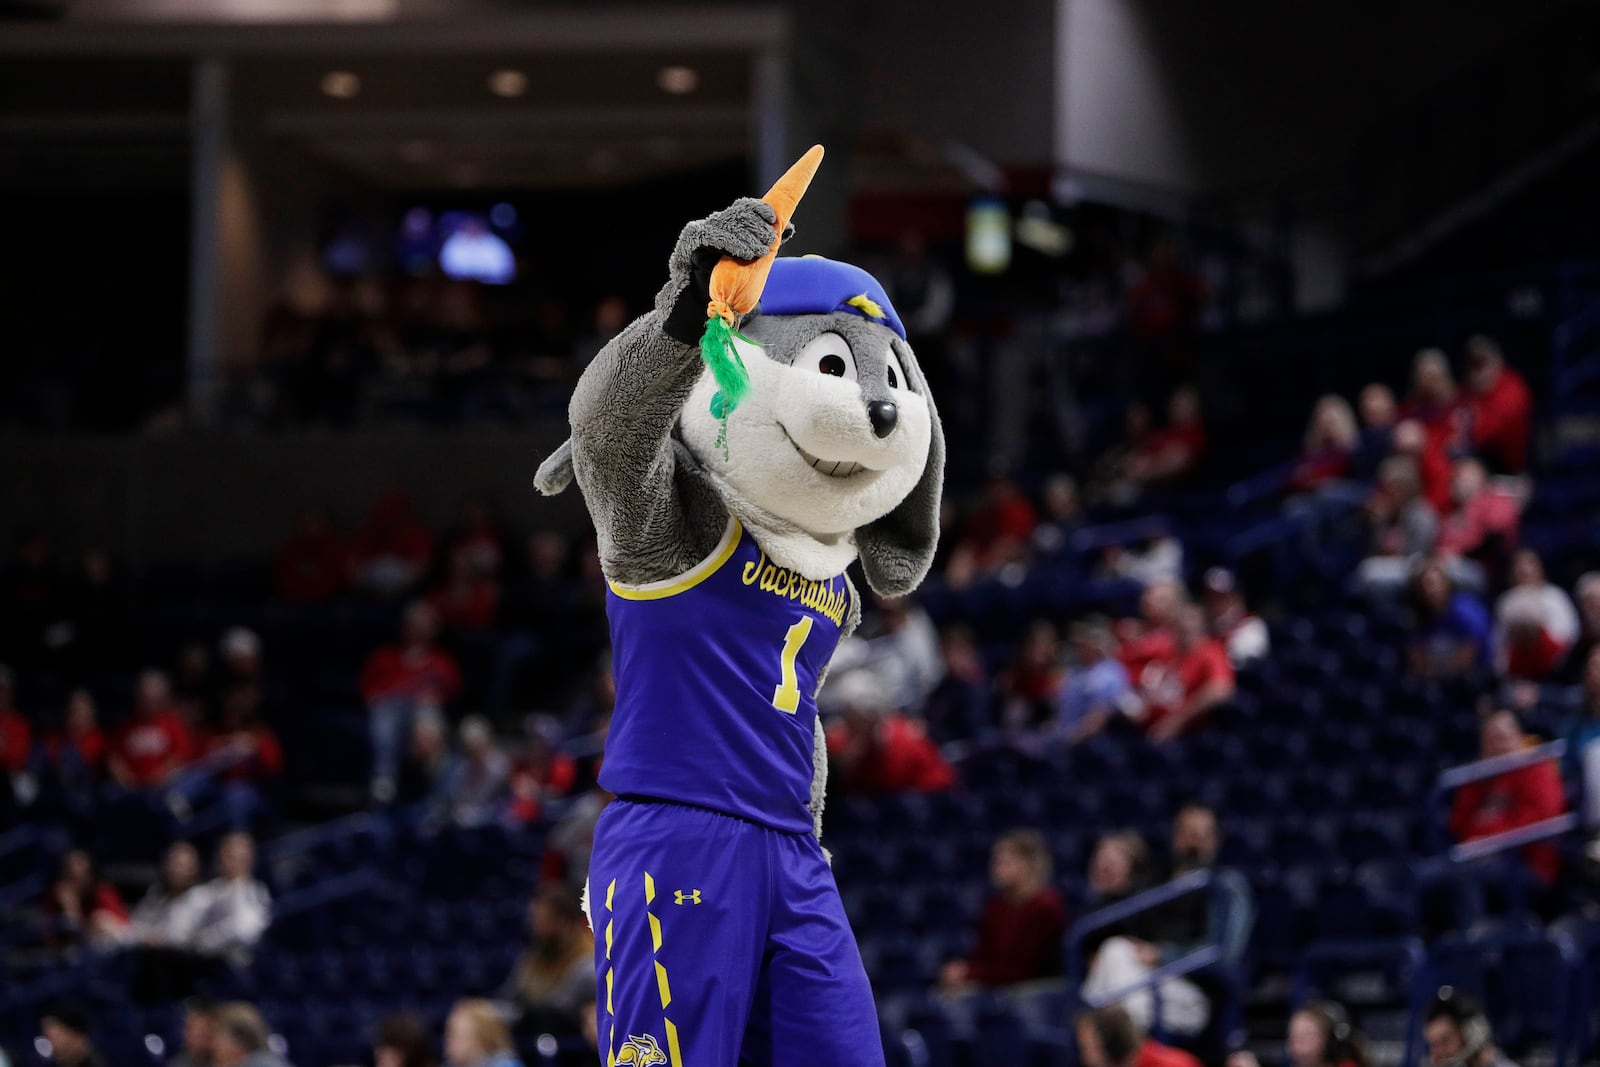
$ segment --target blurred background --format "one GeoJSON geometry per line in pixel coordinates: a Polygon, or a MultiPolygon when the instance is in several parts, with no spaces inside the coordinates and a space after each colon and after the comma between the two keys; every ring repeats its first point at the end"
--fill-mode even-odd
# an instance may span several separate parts
{"type": "Polygon", "coordinates": [[[858,261],[887,285],[937,397],[952,447],[940,559],[914,599],[872,605],[823,694],[834,764],[825,840],[874,985],[890,1065],[1273,1066],[1575,1064],[1600,1058],[1600,220],[1600,8],[1588,3],[1057,0],[564,4],[519,0],[0,0],[0,536],[0,1046],[15,1064],[527,1064],[595,1063],[590,939],[575,904],[603,794],[593,785],[612,702],[602,578],[582,501],[533,494],[536,461],[565,436],[566,399],[589,358],[652,300],[679,227],[767,184],[812,142],[828,148],[790,248],[858,261]]]}

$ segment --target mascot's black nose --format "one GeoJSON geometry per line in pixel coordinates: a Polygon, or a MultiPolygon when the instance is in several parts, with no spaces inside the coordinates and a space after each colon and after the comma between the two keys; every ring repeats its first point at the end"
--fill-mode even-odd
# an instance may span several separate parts
{"type": "Polygon", "coordinates": [[[896,404],[890,401],[876,400],[868,403],[867,412],[875,434],[878,438],[884,438],[890,435],[896,428],[898,421],[898,412],[896,404]]]}

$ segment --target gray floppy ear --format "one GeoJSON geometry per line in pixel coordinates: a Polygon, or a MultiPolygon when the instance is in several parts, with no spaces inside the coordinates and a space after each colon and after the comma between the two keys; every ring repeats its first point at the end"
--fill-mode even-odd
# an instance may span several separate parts
{"type": "Polygon", "coordinates": [[[574,478],[572,454],[572,444],[570,438],[560,445],[539,467],[534,478],[534,487],[543,495],[552,496],[560,493],[570,485],[574,478]]]}
{"type": "Polygon", "coordinates": [[[928,455],[922,476],[905,499],[889,514],[857,529],[856,538],[858,552],[864,575],[870,587],[881,596],[894,597],[908,594],[918,586],[931,568],[939,536],[941,500],[945,461],[945,444],[941,421],[930,392],[926,390],[926,377],[908,367],[907,371],[922,378],[930,420],[930,437],[928,455]]]}

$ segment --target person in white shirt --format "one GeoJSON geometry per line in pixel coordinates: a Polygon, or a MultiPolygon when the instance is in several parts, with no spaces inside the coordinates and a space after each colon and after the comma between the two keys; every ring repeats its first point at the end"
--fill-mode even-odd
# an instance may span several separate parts
{"type": "Polygon", "coordinates": [[[1204,579],[1203,605],[1209,628],[1213,636],[1224,643],[1232,666],[1238,667],[1266,656],[1270,650],[1270,633],[1264,621],[1250,613],[1233,574],[1224,568],[1214,567],[1207,572],[1204,579]]]}
{"type": "MultiPolygon", "coordinates": [[[[878,598],[879,623],[871,636],[852,636],[841,644],[830,666],[833,674],[842,675],[854,669],[865,669],[875,676],[887,692],[892,706],[902,710],[919,711],[945,674],[944,664],[938,632],[925,612],[914,603],[904,598],[878,598]]],[[[831,707],[832,696],[825,688],[822,700],[831,707]]]]}
{"type": "Polygon", "coordinates": [[[1573,602],[1564,589],[1547,581],[1540,556],[1531,549],[1522,548],[1513,555],[1511,563],[1511,586],[1498,600],[1495,611],[1497,657],[1503,665],[1507,657],[1508,633],[1519,626],[1530,623],[1537,626],[1546,638],[1564,654],[1578,639],[1580,632],[1579,615],[1573,602]]]}
{"type": "Polygon", "coordinates": [[[202,901],[189,946],[195,953],[224,960],[236,967],[248,963],[254,947],[268,928],[271,918],[271,899],[268,889],[253,877],[255,850],[252,838],[247,833],[232,833],[223,838],[218,851],[218,877],[199,889],[202,901]]]}
{"type": "Polygon", "coordinates": [[[197,851],[192,844],[180,840],[169,848],[164,860],[161,880],[151,887],[132,912],[129,928],[129,939],[142,944],[156,946],[185,946],[192,937],[204,896],[199,884],[200,864],[197,851]]]}

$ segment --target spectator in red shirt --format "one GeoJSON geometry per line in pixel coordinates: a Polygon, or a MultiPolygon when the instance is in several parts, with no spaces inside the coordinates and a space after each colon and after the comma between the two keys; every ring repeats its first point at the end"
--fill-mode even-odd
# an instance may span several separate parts
{"type": "Polygon", "coordinates": [[[405,609],[399,643],[378,649],[369,658],[362,673],[361,690],[368,707],[374,755],[372,787],[373,796],[381,805],[392,802],[402,748],[409,734],[411,718],[421,705],[451,701],[460,691],[461,675],[454,659],[434,643],[439,625],[436,611],[425,602],[414,602],[405,609]]]}
{"type": "Polygon", "coordinates": [[[413,588],[423,577],[433,556],[434,536],[415,515],[409,498],[403,491],[393,490],[382,495],[374,504],[368,518],[355,535],[352,550],[353,581],[362,589],[384,596],[400,595],[413,588]]]}
{"type": "Polygon", "coordinates": [[[1319,399],[1314,409],[1306,432],[1301,456],[1290,477],[1290,490],[1296,492],[1305,492],[1346,475],[1360,443],[1360,433],[1352,410],[1348,402],[1336,394],[1328,394],[1319,399]]]}
{"type": "Polygon", "coordinates": [[[1138,388],[1146,395],[1158,394],[1184,373],[1191,358],[1194,330],[1206,298],[1204,283],[1198,275],[1183,263],[1176,242],[1163,238],[1153,246],[1145,273],[1128,290],[1126,298],[1128,322],[1135,344],[1134,354],[1138,388]]]}
{"type": "Polygon", "coordinates": [[[47,736],[41,747],[43,775],[71,808],[83,814],[92,805],[95,786],[103,773],[107,754],[107,739],[97,723],[97,711],[93,697],[88,690],[82,688],[72,691],[67,700],[62,729],[47,736]]]}
{"type": "Polygon", "coordinates": [[[1235,691],[1235,675],[1225,647],[1208,634],[1203,610],[1193,605],[1185,605],[1176,613],[1174,625],[1174,653],[1171,659],[1153,664],[1140,675],[1139,683],[1146,703],[1139,724],[1151,741],[1164,742],[1191,728],[1213,708],[1231,699],[1235,691]]]}
{"type": "MultiPolygon", "coordinates": [[[[1462,786],[1456,793],[1448,825],[1457,842],[1466,843],[1552,818],[1565,811],[1564,790],[1556,760],[1547,760],[1462,786]]],[[[1535,741],[1526,735],[1514,711],[1499,710],[1485,718],[1481,728],[1481,758],[1487,759],[1510,755],[1531,747],[1535,741]]],[[[1529,869],[1547,886],[1554,882],[1560,870],[1560,852],[1549,842],[1527,845],[1522,854],[1529,869]]]]}
{"type": "Polygon", "coordinates": [[[298,518],[295,530],[279,544],[275,561],[275,583],[278,597],[292,603],[324,603],[343,590],[349,574],[350,552],[342,536],[334,530],[326,514],[318,509],[307,509],[298,518]]]}
{"type": "Polygon", "coordinates": [[[1430,435],[1422,423],[1414,419],[1409,419],[1397,425],[1392,436],[1394,455],[1411,458],[1415,462],[1422,495],[1438,514],[1445,514],[1453,506],[1452,493],[1452,472],[1449,458],[1444,447],[1430,435]]]}
{"type": "Polygon", "coordinates": [[[189,728],[174,707],[167,677],[161,671],[149,670],[141,675],[137,686],[133,716],[119,729],[111,746],[108,763],[112,778],[125,789],[142,790],[164,785],[193,758],[195,745],[189,728]]]}
{"type": "Polygon", "coordinates": [[[1008,728],[1019,729],[1037,726],[1053,717],[1056,699],[1066,675],[1060,652],[1058,635],[1055,626],[1046,620],[1035,620],[1030,626],[1013,662],[998,678],[998,685],[1005,701],[1003,717],[1008,728]]]}
{"type": "Polygon", "coordinates": [[[1400,412],[1402,420],[1414,420],[1422,424],[1430,443],[1448,456],[1456,451],[1463,442],[1462,425],[1464,415],[1463,404],[1446,355],[1438,348],[1428,348],[1417,352],[1413,366],[1413,388],[1400,412]]]}
{"type": "Polygon", "coordinates": [[[1035,509],[1024,493],[1003,473],[990,476],[982,501],[967,519],[955,555],[961,560],[952,559],[951,567],[968,568],[982,574],[1025,557],[1037,522],[1035,509]]]}
{"type": "Polygon", "coordinates": [[[504,555],[503,539],[490,507],[486,501],[475,498],[467,503],[464,509],[460,527],[452,539],[449,547],[452,555],[464,555],[470,560],[476,573],[490,579],[496,579],[501,575],[504,555]]]}
{"type": "Polygon", "coordinates": [[[1544,681],[1551,678],[1579,637],[1580,623],[1577,610],[1564,590],[1546,580],[1541,558],[1532,549],[1523,548],[1512,556],[1512,586],[1500,597],[1495,610],[1496,634],[1496,667],[1505,677],[1531,681],[1544,681]]]}
{"type": "Polygon", "coordinates": [[[1471,456],[1456,460],[1451,491],[1456,505],[1441,521],[1436,544],[1437,550],[1451,560],[1452,577],[1480,590],[1487,584],[1484,570],[1502,574],[1502,566],[1518,539],[1522,500],[1491,484],[1483,464],[1471,456]]]}
{"type": "Polygon", "coordinates": [[[1050,885],[1051,859],[1045,841],[1036,831],[1016,830],[999,837],[992,849],[990,879],[994,891],[980,919],[976,944],[967,959],[950,961],[941,969],[940,986],[946,992],[959,992],[977,986],[993,988],[1058,977],[1062,974],[1061,944],[1067,928],[1066,911],[1060,894],[1050,885]]]}
{"type": "Polygon", "coordinates": [[[1490,338],[1478,334],[1467,341],[1467,386],[1466,405],[1472,448],[1497,473],[1520,473],[1525,470],[1532,418],[1532,396],[1526,381],[1506,364],[1499,346],[1490,338]]]}
{"type": "Polygon", "coordinates": [[[832,695],[843,711],[841,721],[827,731],[827,745],[835,782],[845,791],[861,794],[942,790],[955,785],[957,775],[919,724],[891,709],[883,685],[868,671],[858,670],[844,673],[830,683],[832,695]]]}
{"type": "Polygon", "coordinates": [[[1181,584],[1174,579],[1149,583],[1141,593],[1140,602],[1141,616],[1138,621],[1126,620],[1116,627],[1120,643],[1116,656],[1127,670],[1131,680],[1137,686],[1144,671],[1150,664],[1171,658],[1174,651],[1173,623],[1178,609],[1186,603],[1187,596],[1181,584]]]}
{"type": "MultiPolygon", "coordinates": [[[[0,773],[6,775],[8,787],[27,772],[32,752],[32,733],[30,723],[14,706],[14,679],[10,668],[0,664],[0,773]]],[[[4,809],[7,798],[0,798],[0,810],[4,809]]]]}
{"type": "Polygon", "coordinates": [[[44,904],[44,912],[54,929],[51,938],[53,945],[62,946],[84,943],[98,948],[117,944],[128,925],[128,911],[114,887],[99,879],[87,852],[74,848],[63,856],[58,876],[44,904]]]}
{"type": "Polygon", "coordinates": [[[488,631],[494,627],[501,597],[501,585],[492,572],[484,570],[480,554],[467,547],[457,547],[451,551],[446,577],[431,595],[429,601],[445,626],[457,631],[488,631]]]}
{"type": "Polygon", "coordinates": [[[1188,475],[1197,467],[1206,447],[1206,435],[1201,416],[1199,393],[1192,386],[1185,386],[1175,391],[1168,403],[1168,421],[1164,427],[1146,435],[1136,446],[1123,471],[1124,477],[1138,487],[1175,482],[1188,475]]]}
{"type": "Polygon", "coordinates": [[[574,759],[559,750],[562,730],[559,720],[549,715],[532,715],[525,724],[526,746],[522,754],[512,764],[509,779],[510,804],[509,815],[513,822],[534,822],[540,818],[546,802],[570,795],[576,783],[577,771],[574,759]]]}
{"type": "Polygon", "coordinates": [[[1080,1067],[1201,1067],[1201,1062],[1188,1052],[1156,1042],[1144,1033],[1126,1009],[1118,1003],[1081,1014],[1076,1019],[1076,1032],[1080,1067]]]}

